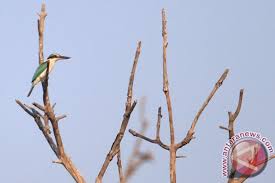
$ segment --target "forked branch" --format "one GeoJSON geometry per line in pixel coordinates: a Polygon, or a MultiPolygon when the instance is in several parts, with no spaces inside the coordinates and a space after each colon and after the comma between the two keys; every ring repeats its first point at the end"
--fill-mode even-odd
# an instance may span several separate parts
{"type": "Polygon", "coordinates": [[[33,117],[38,127],[42,132],[45,138],[53,151],[57,157],[58,155],[58,150],[56,145],[54,141],[48,132],[42,121],[41,116],[41,115],[35,108],[25,105],[27,104],[23,104],[18,100],[16,100],[16,103],[28,114],[33,117]]]}
{"type": "MultiPolygon", "coordinates": [[[[100,170],[95,182],[97,183],[101,183],[104,175],[109,165],[109,164],[112,160],[120,151],[120,144],[124,136],[125,131],[128,125],[128,124],[131,114],[135,107],[137,102],[135,100],[132,104],[133,90],[133,86],[136,68],[141,50],[141,42],[139,41],[138,43],[133,64],[129,81],[128,88],[126,104],[125,111],[123,116],[123,120],[122,120],[120,129],[111,147],[111,148],[106,156],[105,160],[100,170]]],[[[122,178],[121,162],[120,155],[118,158],[119,163],[118,163],[120,174],[120,180],[122,180],[125,178],[122,178]]]]}
{"type": "Polygon", "coordinates": [[[244,91],[245,90],[241,89],[239,94],[239,98],[237,107],[234,113],[233,113],[229,111],[228,114],[229,119],[228,122],[228,126],[227,128],[222,126],[219,127],[222,129],[228,130],[229,134],[229,139],[230,139],[235,135],[234,128],[235,121],[239,114],[242,106],[243,96],[244,91]]]}
{"type": "MultiPolygon", "coordinates": [[[[242,89],[241,88],[239,95],[239,97],[238,104],[234,113],[230,112],[228,112],[228,118],[229,116],[228,123],[228,127],[220,126],[219,127],[224,130],[228,131],[229,137],[229,141],[235,135],[235,131],[234,126],[236,119],[238,116],[241,110],[243,99],[244,90],[242,89]]],[[[246,181],[249,177],[245,176],[237,177],[235,177],[235,171],[232,171],[231,174],[228,179],[228,183],[242,183],[246,181]]],[[[273,154],[267,159],[259,164],[258,165],[265,163],[275,158],[275,154],[273,154]]]]}
{"type": "Polygon", "coordinates": [[[145,136],[141,133],[139,133],[131,129],[129,129],[129,132],[134,136],[140,138],[144,140],[152,143],[157,144],[161,147],[169,151],[169,146],[163,143],[160,138],[160,130],[162,114],[161,113],[161,107],[159,107],[158,112],[158,116],[156,128],[156,135],[155,139],[152,139],[145,136]]]}

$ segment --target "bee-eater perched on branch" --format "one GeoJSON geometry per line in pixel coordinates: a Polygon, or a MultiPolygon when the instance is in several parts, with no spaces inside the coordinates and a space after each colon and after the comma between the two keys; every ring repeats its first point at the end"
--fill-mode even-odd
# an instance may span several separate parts
{"type": "Polygon", "coordinates": [[[45,79],[47,74],[47,68],[49,69],[48,73],[50,73],[52,70],[54,66],[57,61],[66,59],[70,59],[70,57],[59,55],[61,54],[52,54],[46,59],[48,60],[39,65],[34,74],[32,80],[32,85],[30,90],[27,96],[29,97],[31,94],[33,89],[37,84],[45,79]]]}

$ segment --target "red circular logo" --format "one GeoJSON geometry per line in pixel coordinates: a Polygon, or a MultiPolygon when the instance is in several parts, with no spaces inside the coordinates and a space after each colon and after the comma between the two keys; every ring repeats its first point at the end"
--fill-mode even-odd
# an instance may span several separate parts
{"type": "Polygon", "coordinates": [[[257,140],[253,139],[245,139],[240,142],[234,145],[231,152],[231,162],[233,170],[230,172],[234,172],[230,176],[238,177],[242,176],[249,177],[258,175],[265,167],[267,163],[268,155],[265,147],[262,143],[257,140]]]}

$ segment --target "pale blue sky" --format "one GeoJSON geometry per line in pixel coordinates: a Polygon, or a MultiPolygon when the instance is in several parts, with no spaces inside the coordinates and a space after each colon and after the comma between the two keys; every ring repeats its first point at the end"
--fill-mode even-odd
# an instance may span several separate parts
{"type": "MultiPolygon", "coordinates": [[[[235,110],[240,88],[245,88],[243,108],[237,121],[236,131],[250,130],[259,132],[266,136],[275,144],[274,122],[275,82],[274,70],[275,30],[275,2],[271,0],[236,0],[148,1],[144,0],[134,1],[90,1],[86,0],[74,1],[58,1],[48,0],[45,39],[45,57],[55,51],[73,58],[68,62],[57,64],[50,78],[50,93],[52,102],[57,102],[56,112],[68,114],[68,118],[60,124],[66,150],[89,183],[93,182],[113,141],[120,124],[124,108],[128,80],[137,42],[142,40],[142,51],[136,75],[134,90],[134,98],[138,100],[144,95],[148,99],[146,115],[151,121],[148,136],[154,136],[157,109],[160,104],[164,108],[161,135],[164,141],[168,143],[169,131],[164,97],[162,87],[161,8],[167,9],[168,27],[168,66],[177,140],[181,140],[185,135],[199,107],[205,99],[220,75],[226,68],[230,69],[229,76],[199,120],[196,132],[196,139],[178,152],[189,157],[177,161],[177,174],[178,182],[196,183],[201,182],[226,182],[221,173],[221,152],[228,135],[217,127],[227,123],[227,110],[235,110]]],[[[18,1],[12,0],[2,2],[0,9],[1,37],[0,41],[2,69],[0,73],[2,88],[0,97],[2,117],[0,139],[1,151],[0,162],[1,182],[20,183],[74,182],[63,167],[50,163],[55,157],[32,119],[15,104],[14,100],[19,99],[28,103],[41,100],[41,87],[36,87],[31,97],[26,98],[33,72],[37,66],[38,40],[36,23],[41,1],[18,1]]],[[[149,182],[169,183],[169,153],[156,146],[145,142],[142,148],[151,150],[155,155],[155,161],[143,166],[131,180],[132,183],[149,182]]],[[[269,164],[263,174],[246,182],[255,183],[263,182],[268,183],[274,182],[275,161],[269,164]]],[[[135,139],[127,132],[122,144],[122,154],[124,164],[127,159],[135,139]]],[[[107,171],[104,182],[117,182],[118,178],[116,165],[114,161],[107,171]]],[[[139,129],[138,112],[135,110],[128,126],[134,129],[139,129]]]]}

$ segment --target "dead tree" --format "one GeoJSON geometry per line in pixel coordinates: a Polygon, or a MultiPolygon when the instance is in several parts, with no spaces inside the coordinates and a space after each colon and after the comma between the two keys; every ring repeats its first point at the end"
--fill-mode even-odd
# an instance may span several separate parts
{"type": "Polygon", "coordinates": [[[162,142],[160,138],[160,127],[162,114],[161,111],[161,107],[159,107],[158,112],[158,117],[156,131],[156,135],[155,139],[149,138],[131,129],[129,131],[132,135],[145,140],[152,143],[157,144],[164,149],[169,151],[170,155],[170,183],[176,183],[176,158],[178,158],[176,152],[181,148],[187,144],[194,138],[195,128],[196,125],[200,116],[210,101],[225,79],[229,71],[227,68],[218,80],[213,89],[199,110],[194,119],[191,126],[183,140],[178,143],[175,142],[174,123],[173,119],[172,106],[170,95],[168,78],[167,63],[167,59],[166,50],[168,46],[167,35],[167,22],[164,8],[162,11],[162,33],[163,41],[162,45],[163,49],[163,91],[166,98],[168,113],[169,118],[170,136],[170,143],[171,144],[167,145],[162,142]]]}
{"type": "MultiPolygon", "coordinates": [[[[229,136],[229,140],[233,137],[235,136],[235,131],[234,127],[236,119],[238,116],[241,110],[243,98],[244,91],[245,90],[241,89],[239,94],[239,98],[237,107],[234,113],[230,112],[228,112],[228,127],[220,126],[219,127],[224,130],[228,131],[229,136]]],[[[232,171],[231,174],[228,179],[228,183],[242,183],[250,177],[241,176],[243,177],[235,177],[235,171],[232,171]]],[[[270,160],[275,158],[275,153],[268,158],[268,159],[261,163],[265,163],[270,160]]]]}
{"type": "MultiPolygon", "coordinates": [[[[48,80],[49,68],[47,68],[47,72],[46,79],[42,82],[43,94],[43,106],[35,102],[31,105],[23,104],[21,101],[17,100],[16,101],[17,104],[22,107],[23,110],[32,117],[36,123],[43,134],[48,143],[58,159],[54,163],[60,164],[64,166],[64,167],[70,174],[77,183],[85,183],[85,180],[77,169],[68,155],[65,151],[59,128],[59,121],[67,116],[66,115],[56,116],[54,109],[55,104],[51,105],[48,89],[48,80]],[[50,133],[50,128],[48,124],[49,120],[50,121],[53,133],[53,137],[50,133]]],[[[42,4],[41,13],[40,11],[38,22],[39,44],[39,64],[42,64],[44,61],[43,51],[44,29],[44,25],[45,19],[47,15],[46,11],[45,4],[42,4]]]]}
{"type": "MultiPolygon", "coordinates": [[[[174,123],[172,109],[172,104],[170,96],[167,66],[167,58],[166,51],[168,46],[167,35],[167,22],[164,8],[162,11],[162,33],[163,41],[162,45],[163,49],[163,91],[165,96],[169,119],[170,137],[170,144],[167,145],[162,142],[160,138],[160,130],[162,114],[161,107],[158,108],[156,131],[155,139],[148,138],[144,134],[147,122],[143,122],[142,131],[139,133],[131,129],[129,131],[132,135],[138,137],[128,164],[126,171],[124,172],[122,168],[121,153],[121,143],[128,125],[131,115],[137,103],[136,101],[132,102],[133,94],[133,88],[135,73],[141,49],[141,42],[138,42],[130,77],[128,87],[125,109],[120,128],[100,170],[96,179],[96,183],[101,183],[108,166],[115,156],[117,157],[117,163],[120,183],[125,183],[137,168],[144,162],[152,159],[152,155],[148,152],[144,153],[140,152],[140,144],[142,139],[158,145],[170,153],[170,183],[176,183],[176,159],[181,157],[177,155],[177,150],[188,144],[194,138],[195,128],[200,116],[211,100],[226,78],[229,71],[228,69],[225,70],[214,86],[214,87],[198,111],[193,120],[191,126],[186,135],[179,143],[175,143],[174,123]]],[[[43,105],[33,101],[32,105],[25,104],[18,100],[15,101],[24,111],[32,117],[41,131],[58,160],[52,162],[62,165],[77,183],[85,183],[84,179],[71,160],[65,150],[59,128],[59,121],[65,118],[67,115],[56,115],[54,110],[55,104],[51,105],[48,89],[48,82],[49,68],[47,68],[46,79],[42,82],[43,96],[43,105]]],[[[45,5],[43,3],[39,15],[38,23],[39,43],[39,65],[44,62],[43,46],[44,48],[44,35],[45,19],[47,15],[45,5]]],[[[234,136],[234,123],[240,112],[243,98],[243,89],[240,93],[238,105],[235,113],[229,112],[229,116],[228,127],[219,127],[229,131],[229,139],[234,136]]],[[[228,183],[242,183],[249,177],[242,177],[240,178],[229,178],[228,183]]],[[[271,155],[266,161],[273,159],[275,155],[271,155]]]]}

